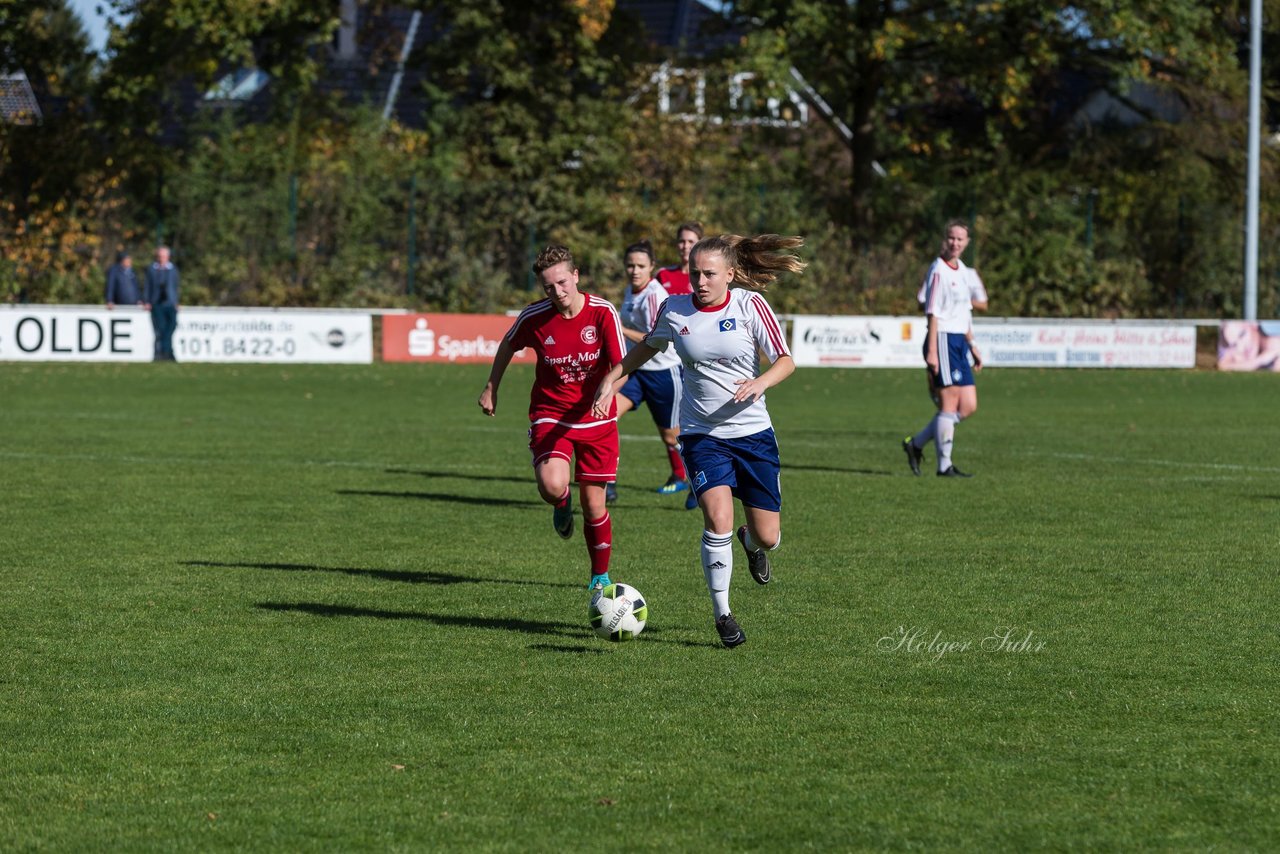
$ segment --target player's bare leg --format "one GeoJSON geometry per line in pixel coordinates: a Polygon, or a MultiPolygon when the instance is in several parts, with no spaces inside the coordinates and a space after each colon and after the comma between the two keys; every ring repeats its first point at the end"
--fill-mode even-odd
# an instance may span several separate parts
{"type": "Polygon", "coordinates": [[[571,538],[573,531],[572,494],[570,489],[571,473],[569,461],[563,457],[552,455],[541,460],[535,468],[535,475],[539,493],[544,501],[553,505],[553,526],[558,534],[565,539],[571,538]]]}
{"type": "MultiPolygon", "coordinates": [[[[635,407],[634,403],[629,398],[622,394],[616,394],[614,398],[617,411],[618,418],[620,418],[626,413],[633,410],[635,407]]],[[[606,503],[614,503],[617,499],[616,482],[610,481],[605,487],[605,497],[606,503]]]]}

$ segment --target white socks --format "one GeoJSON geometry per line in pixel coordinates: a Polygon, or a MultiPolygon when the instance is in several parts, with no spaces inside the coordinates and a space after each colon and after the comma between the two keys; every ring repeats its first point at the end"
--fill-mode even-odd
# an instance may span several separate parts
{"type": "MultiPolygon", "coordinates": [[[[743,544],[746,551],[750,553],[755,553],[763,549],[754,540],[751,535],[749,526],[748,525],[745,535],[743,544]]],[[[781,532],[779,532],[778,538],[774,545],[767,550],[771,551],[775,550],[779,547],[781,539],[781,532]]]]}
{"type": "Polygon", "coordinates": [[[919,450],[923,450],[927,446],[929,442],[934,440],[936,432],[938,419],[938,414],[936,414],[926,425],[921,431],[914,435],[911,441],[914,447],[919,450]]]}
{"type": "Polygon", "coordinates": [[[946,413],[940,412],[936,417],[936,435],[938,466],[938,471],[943,472],[952,466],[951,457],[955,428],[961,419],[958,413],[946,413]]]}
{"type": "Polygon", "coordinates": [[[720,534],[705,530],[702,537],[701,556],[705,579],[712,601],[714,615],[716,619],[730,612],[729,603],[729,591],[733,560],[732,542],[734,538],[732,532],[720,534]]]}

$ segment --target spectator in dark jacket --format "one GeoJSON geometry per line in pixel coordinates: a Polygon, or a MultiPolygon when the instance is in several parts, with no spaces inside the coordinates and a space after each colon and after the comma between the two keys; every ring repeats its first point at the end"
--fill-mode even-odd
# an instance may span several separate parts
{"type": "Polygon", "coordinates": [[[156,341],[155,360],[174,361],[172,340],[176,327],[179,293],[179,271],[170,261],[170,249],[164,245],[156,249],[156,261],[147,268],[146,274],[144,304],[151,312],[156,341]]]}
{"type": "Polygon", "coordinates": [[[142,305],[137,275],[133,268],[130,254],[126,250],[117,253],[116,264],[109,268],[106,281],[105,300],[108,309],[112,309],[116,304],[129,305],[142,305]]]}

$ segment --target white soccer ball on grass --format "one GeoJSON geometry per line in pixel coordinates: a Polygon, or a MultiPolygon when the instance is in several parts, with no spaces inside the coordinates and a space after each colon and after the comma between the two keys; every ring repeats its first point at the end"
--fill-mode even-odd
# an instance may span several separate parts
{"type": "Polygon", "coordinates": [[[643,630],[648,616],[646,600],[636,588],[620,583],[613,583],[594,594],[589,604],[588,613],[591,626],[598,635],[608,640],[617,642],[631,640],[643,630]]]}

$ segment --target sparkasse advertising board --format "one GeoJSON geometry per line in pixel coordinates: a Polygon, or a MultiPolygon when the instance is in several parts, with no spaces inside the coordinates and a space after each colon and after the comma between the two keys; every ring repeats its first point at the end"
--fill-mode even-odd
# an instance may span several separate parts
{"type": "MultiPolygon", "coordinates": [[[[476,315],[420,313],[399,315],[384,315],[382,337],[383,360],[390,362],[490,363],[501,341],[515,320],[507,315],[476,315]]],[[[530,348],[515,353],[512,363],[532,363],[536,360],[530,348]]]]}

